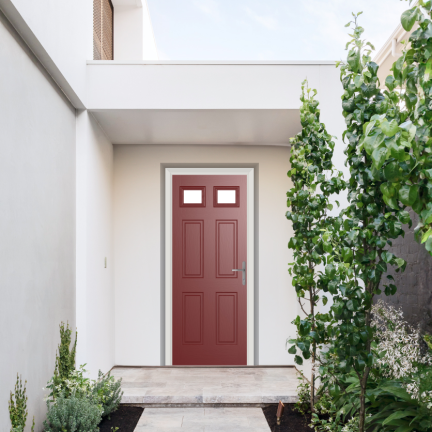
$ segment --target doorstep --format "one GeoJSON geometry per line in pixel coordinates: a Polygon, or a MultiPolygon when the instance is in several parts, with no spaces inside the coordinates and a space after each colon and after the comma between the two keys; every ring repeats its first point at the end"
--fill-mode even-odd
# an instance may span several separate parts
{"type": "Polygon", "coordinates": [[[285,403],[294,403],[298,401],[297,390],[299,374],[295,367],[114,367],[111,373],[117,379],[122,378],[122,389],[124,393],[121,403],[138,405],[146,407],[183,407],[264,406],[270,403],[278,403],[280,400],[285,403]]]}

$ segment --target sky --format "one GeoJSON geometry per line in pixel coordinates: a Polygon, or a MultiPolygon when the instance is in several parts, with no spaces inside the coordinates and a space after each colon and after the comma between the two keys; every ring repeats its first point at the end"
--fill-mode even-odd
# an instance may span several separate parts
{"type": "Polygon", "coordinates": [[[402,12],[408,8],[408,1],[401,0],[234,0],[147,0],[160,60],[336,60],[346,58],[345,45],[349,39],[348,29],[343,26],[352,19],[351,13],[363,11],[359,22],[365,29],[365,38],[374,44],[377,50],[385,43],[399,23],[402,12]]]}

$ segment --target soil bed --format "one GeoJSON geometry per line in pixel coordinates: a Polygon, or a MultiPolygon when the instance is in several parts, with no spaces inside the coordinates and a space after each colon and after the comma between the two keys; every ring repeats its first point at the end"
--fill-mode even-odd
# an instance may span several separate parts
{"type": "Polygon", "coordinates": [[[120,428],[118,432],[133,432],[139,420],[144,409],[139,407],[129,406],[120,405],[118,409],[114,412],[110,414],[110,420],[107,415],[99,425],[100,432],[112,432],[116,427],[120,428]]]}
{"type": "Polygon", "coordinates": [[[286,404],[284,412],[281,419],[281,424],[279,427],[277,424],[276,414],[277,410],[277,404],[272,404],[263,408],[263,412],[265,416],[271,431],[274,432],[314,432],[309,426],[311,420],[310,415],[306,417],[300,414],[296,411],[294,411],[294,404],[286,404]]]}

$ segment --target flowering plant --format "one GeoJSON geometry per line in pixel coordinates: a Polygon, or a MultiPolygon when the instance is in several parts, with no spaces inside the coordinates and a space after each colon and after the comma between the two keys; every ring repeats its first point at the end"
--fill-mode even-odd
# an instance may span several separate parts
{"type": "Polygon", "coordinates": [[[373,314],[372,324],[375,328],[376,337],[378,342],[377,349],[381,354],[377,362],[382,376],[395,380],[400,380],[406,390],[410,395],[428,408],[432,409],[432,389],[430,385],[432,381],[432,353],[422,339],[420,328],[415,328],[407,323],[403,317],[403,312],[379,300],[372,310],[373,314]]]}

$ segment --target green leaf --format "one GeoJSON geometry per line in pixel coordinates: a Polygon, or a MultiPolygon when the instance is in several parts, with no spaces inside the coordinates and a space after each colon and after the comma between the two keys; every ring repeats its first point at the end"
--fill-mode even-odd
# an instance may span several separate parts
{"type": "Polygon", "coordinates": [[[429,237],[426,242],[425,245],[426,250],[432,255],[432,237],[429,237]]]}
{"type": "Polygon", "coordinates": [[[401,170],[399,166],[399,162],[393,161],[386,165],[384,169],[384,175],[387,180],[391,182],[395,182],[399,177],[401,173],[401,170]]]}
{"type": "Polygon", "coordinates": [[[347,247],[344,247],[341,252],[342,256],[343,262],[347,263],[351,263],[353,259],[353,253],[351,249],[347,247]]]}
{"type": "Polygon", "coordinates": [[[294,345],[290,347],[288,351],[288,353],[292,354],[296,354],[296,346],[294,345]]]}
{"type": "Polygon", "coordinates": [[[431,228],[425,233],[424,233],[421,239],[421,244],[425,243],[428,239],[432,233],[432,228],[431,228]]]}
{"type": "Polygon", "coordinates": [[[347,308],[351,311],[356,311],[358,308],[358,304],[357,300],[349,300],[347,303],[347,308]]]}
{"type": "Polygon", "coordinates": [[[410,214],[406,211],[404,210],[399,212],[398,217],[401,223],[404,224],[409,224],[411,221],[410,214]]]}
{"type": "Polygon", "coordinates": [[[408,10],[402,13],[401,19],[401,23],[403,27],[406,31],[410,31],[414,25],[416,21],[417,17],[417,7],[408,10]]]}
{"type": "Polygon", "coordinates": [[[303,364],[303,360],[300,356],[296,355],[294,359],[295,363],[299,365],[302,365],[303,364]]]}
{"type": "Polygon", "coordinates": [[[384,134],[377,131],[375,133],[365,138],[364,143],[363,141],[364,147],[365,149],[368,154],[371,155],[375,149],[379,147],[383,142],[385,138],[384,134]]]}
{"type": "Polygon", "coordinates": [[[395,87],[395,78],[391,75],[390,75],[386,77],[385,84],[391,92],[395,87]]]}
{"type": "Polygon", "coordinates": [[[329,279],[333,279],[335,277],[336,273],[336,269],[333,264],[328,264],[325,268],[325,272],[329,279]]]}
{"type": "Polygon", "coordinates": [[[394,119],[390,122],[389,123],[387,119],[385,119],[381,122],[380,127],[383,133],[389,137],[393,137],[397,132],[399,128],[399,127],[398,123],[394,119]]]}
{"type": "Polygon", "coordinates": [[[385,425],[389,423],[393,420],[404,418],[408,416],[414,416],[418,413],[416,411],[410,410],[406,410],[404,411],[397,411],[393,413],[388,417],[384,420],[382,424],[385,425]]]}
{"type": "Polygon", "coordinates": [[[348,339],[349,339],[350,344],[354,346],[358,345],[358,344],[360,341],[360,335],[357,333],[353,333],[351,334],[350,334],[348,339]]]}
{"type": "Polygon", "coordinates": [[[383,147],[379,147],[374,150],[372,154],[373,165],[377,170],[380,169],[386,160],[388,156],[388,152],[387,148],[383,147]]]}
{"type": "Polygon", "coordinates": [[[347,61],[348,65],[350,66],[352,71],[356,73],[359,72],[360,66],[360,50],[356,49],[351,49],[348,54],[347,61]]]}
{"type": "Polygon", "coordinates": [[[412,206],[416,200],[418,196],[418,186],[416,185],[411,186],[405,185],[400,188],[399,193],[399,198],[402,203],[407,206],[412,206]]]}

